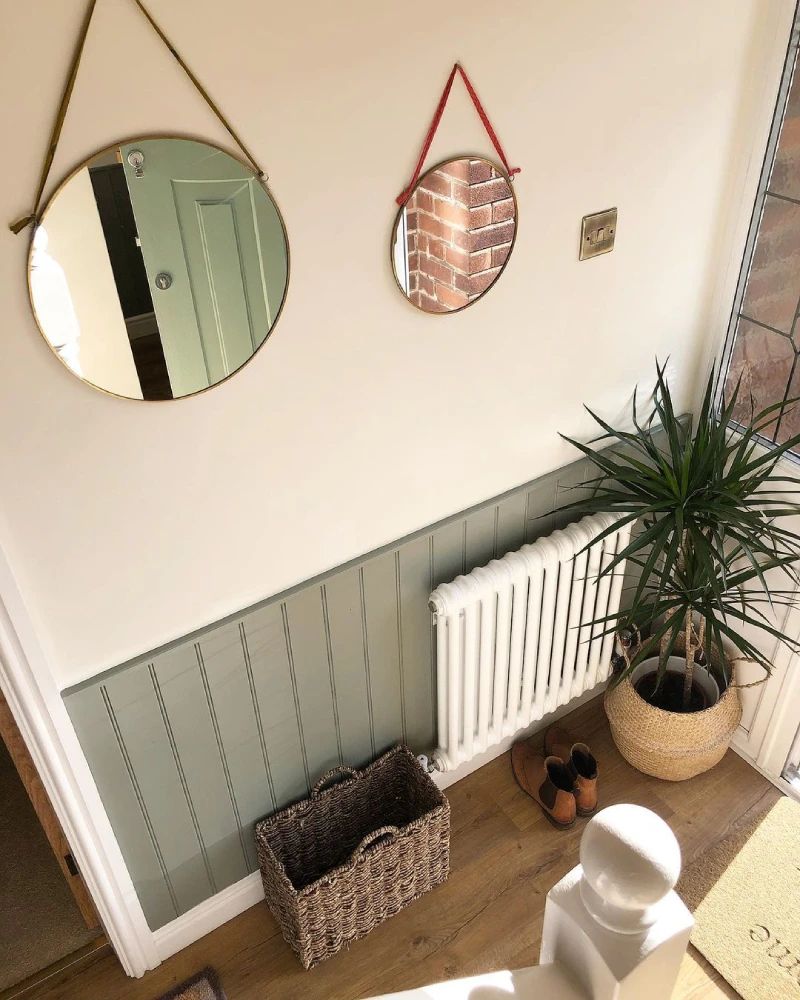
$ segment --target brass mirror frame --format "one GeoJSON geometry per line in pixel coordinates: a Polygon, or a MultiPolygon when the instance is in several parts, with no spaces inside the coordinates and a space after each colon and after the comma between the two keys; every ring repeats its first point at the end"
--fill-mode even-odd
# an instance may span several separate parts
{"type": "Polygon", "coordinates": [[[483,155],[469,154],[459,154],[447,158],[426,169],[420,176],[404,203],[399,209],[392,230],[389,249],[390,266],[394,280],[404,300],[412,307],[428,316],[444,316],[456,314],[476,304],[487,295],[500,279],[512,256],[517,240],[519,207],[512,179],[502,165],[483,155]],[[426,310],[411,300],[399,281],[394,262],[394,249],[400,224],[407,204],[422,182],[429,174],[453,162],[466,159],[479,161],[489,164],[506,182],[514,203],[514,232],[508,254],[493,282],[473,300],[454,309],[439,311],[426,310]]]}
{"type": "Polygon", "coordinates": [[[51,352],[68,371],[72,377],[106,395],[134,403],[170,403],[199,396],[222,385],[241,372],[257,356],[272,334],[282,315],[288,294],[291,274],[291,257],[288,235],[283,215],[277,202],[270,190],[266,179],[260,178],[246,160],[215,142],[192,135],[167,133],[149,133],[119,140],[94,152],[82,161],[60,181],[48,199],[31,230],[31,234],[26,263],[26,277],[29,301],[38,330],[51,352]],[[274,205],[280,224],[286,249],[287,277],[281,302],[274,320],[265,337],[247,360],[231,373],[213,384],[193,392],[169,399],[140,399],[115,393],[77,374],[57,352],[46,335],[36,309],[31,284],[31,267],[35,235],[57,197],[69,182],[96,157],[118,150],[121,146],[161,139],[183,140],[200,143],[227,155],[244,167],[258,182],[274,205]]]}

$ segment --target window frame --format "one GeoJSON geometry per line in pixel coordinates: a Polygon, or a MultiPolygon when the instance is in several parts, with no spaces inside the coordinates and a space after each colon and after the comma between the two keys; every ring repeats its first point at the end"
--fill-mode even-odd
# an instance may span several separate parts
{"type": "MultiPolygon", "coordinates": [[[[795,74],[800,72],[800,0],[795,5],[790,35],[786,50],[777,97],[761,167],[755,199],[748,226],[747,235],[721,353],[716,369],[714,391],[717,413],[721,412],[724,402],[724,389],[730,368],[742,306],[751,270],[770,182],[783,126],[789,97],[795,74]]],[[[763,447],[771,450],[777,447],[776,442],[757,434],[754,439],[763,447]]],[[[787,459],[800,465],[800,452],[789,451],[785,454],[787,459]]],[[[744,426],[734,421],[734,426],[744,432],[744,426]]]]}

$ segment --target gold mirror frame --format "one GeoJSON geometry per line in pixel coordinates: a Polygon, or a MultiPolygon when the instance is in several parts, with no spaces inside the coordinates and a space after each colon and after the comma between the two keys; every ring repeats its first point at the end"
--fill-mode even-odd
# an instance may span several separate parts
{"type": "Polygon", "coordinates": [[[260,177],[246,160],[215,142],[192,135],[172,133],[149,133],[119,140],[94,152],[82,161],[62,179],[53,191],[31,230],[31,235],[26,261],[26,277],[30,304],[38,330],[51,352],[73,377],[105,395],[135,403],[170,403],[199,396],[224,384],[243,370],[257,356],[272,334],[282,315],[288,294],[291,275],[291,257],[288,235],[284,219],[278,203],[270,191],[266,180],[260,177]],[[273,322],[262,341],[246,361],[228,375],[209,386],[169,399],[141,399],[117,393],[98,385],[75,372],[53,346],[44,330],[36,309],[31,284],[31,267],[35,237],[57,197],[69,182],[94,159],[117,150],[123,146],[141,142],[164,139],[175,139],[199,143],[225,154],[245,168],[258,182],[272,202],[279,220],[286,250],[286,281],[281,302],[273,322]]]}
{"type": "Polygon", "coordinates": [[[414,308],[428,316],[445,315],[454,315],[472,306],[484,298],[499,281],[513,253],[517,238],[519,206],[512,178],[503,166],[485,156],[472,154],[462,154],[449,157],[426,169],[420,176],[404,203],[399,208],[392,230],[389,249],[390,265],[395,282],[403,298],[414,308]],[[430,174],[447,165],[462,160],[479,161],[487,164],[506,181],[514,206],[514,230],[508,254],[491,284],[472,300],[456,308],[438,311],[429,310],[414,302],[403,288],[397,274],[394,251],[398,233],[408,202],[423,182],[430,174]]]}

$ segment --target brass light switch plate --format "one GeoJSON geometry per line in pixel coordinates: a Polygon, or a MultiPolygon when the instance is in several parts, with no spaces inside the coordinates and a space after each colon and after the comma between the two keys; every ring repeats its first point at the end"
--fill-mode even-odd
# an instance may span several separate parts
{"type": "Polygon", "coordinates": [[[614,247],[617,224],[617,207],[608,210],[583,217],[582,223],[579,259],[584,260],[612,251],[614,247]]]}

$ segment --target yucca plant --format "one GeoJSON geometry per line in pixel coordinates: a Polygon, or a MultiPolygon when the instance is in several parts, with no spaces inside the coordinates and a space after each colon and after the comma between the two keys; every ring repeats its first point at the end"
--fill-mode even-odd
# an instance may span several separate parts
{"type": "MultiPolygon", "coordinates": [[[[614,428],[586,407],[604,433],[587,444],[564,437],[595,463],[600,475],[586,483],[591,493],[561,509],[579,514],[606,512],[619,518],[600,538],[629,522],[636,522],[630,543],[600,572],[609,575],[623,559],[640,567],[639,582],[626,597],[625,621],[648,635],[618,681],[643,660],[659,653],[657,689],[663,682],[669,657],[684,631],[686,660],[682,710],[688,711],[697,658],[710,665],[712,645],[722,654],[724,638],[770,673],[773,663],[741,630],[749,625],[758,627],[799,653],[800,644],[777,627],[768,611],[793,603],[799,581],[795,565],[800,558],[800,538],[781,521],[800,512],[794,500],[800,486],[796,478],[779,474],[777,466],[786,453],[800,447],[800,434],[768,450],[758,438],[795,400],[775,404],[757,412],[751,401],[749,426],[743,427],[734,420],[741,386],[718,409],[715,405],[713,372],[709,379],[701,408],[690,430],[678,419],[664,368],[658,365],[650,415],[641,421],[634,393],[631,432],[614,428]],[[619,446],[600,453],[595,446],[619,446]]],[[[607,631],[619,624],[610,619],[601,619],[607,631]]],[[[724,683],[730,681],[726,665],[724,683]]]]}

